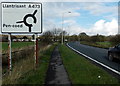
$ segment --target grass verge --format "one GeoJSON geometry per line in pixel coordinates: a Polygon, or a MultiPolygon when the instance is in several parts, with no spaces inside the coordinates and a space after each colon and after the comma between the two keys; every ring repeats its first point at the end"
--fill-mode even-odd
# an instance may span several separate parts
{"type": "Polygon", "coordinates": [[[120,84],[120,81],[106,72],[106,71],[101,68],[100,68],[93,64],[88,60],[78,54],[71,50],[67,47],[64,45],[60,45],[59,49],[61,54],[62,59],[65,67],[68,73],[69,77],[73,84],[120,84]]]}
{"type": "Polygon", "coordinates": [[[108,42],[90,42],[82,41],[79,43],[83,44],[96,47],[103,48],[107,48],[108,50],[109,47],[113,47],[112,43],[108,42]]]}
{"type": "MultiPolygon", "coordinates": [[[[11,45],[12,49],[18,49],[22,47],[26,47],[34,44],[34,42],[12,42],[11,45]]],[[[6,52],[4,51],[8,50],[8,42],[2,42],[2,52],[6,52]]]]}
{"type": "Polygon", "coordinates": [[[42,54],[40,59],[39,66],[36,70],[33,70],[28,73],[27,73],[20,79],[19,83],[24,84],[38,84],[43,85],[45,81],[44,81],[46,76],[47,68],[48,70],[49,61],[50,57],[55,45],[53,46],[52,46],[48,49],[46,51],[42,51],[42,54]]]}
{"type": "Polygon", "coordinates": [[[46,76],[46,72],[48,68],[49,60],[52,52],[54,48],[55,44],[52,46],[48,45],[43,47],[43,46],[40,47],[39,60],[39,62],[37,63],[39,63],[37,68],[35,70],[34,63],[34,56],[32,53],[31,56],[19,61],[19,62],[16,63],[12,71],[11,75],[5,75],[3,78],[3,84],[7,84],[5,85],[10,84],[40,84],[40,85],[44,84],[45,76],[46,76]]]}

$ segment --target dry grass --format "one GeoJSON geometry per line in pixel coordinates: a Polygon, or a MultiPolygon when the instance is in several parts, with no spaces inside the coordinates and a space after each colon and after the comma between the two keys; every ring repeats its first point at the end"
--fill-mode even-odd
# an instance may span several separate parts
{"type": "Polygon", "coordinates": [[[20,61],[20,62],[14,64],[14,67],[11,73],[12,74],[6,74],[4,78],[3,76],[3,84],[16,84],[17,82],[17,78],[18,80],[21,76],[23,74],[29,71],[34,68],[34,59],[32,54],[31,57],[25,59],[20,61]]]}
{"type": "MultiPolygon", "coordinates": [[[[20,62],[15,63],[12,71],[11,74],[6,74],[3,78],[3,84],[17,84],[20,77],[28,72],[32,70],[35,70],[34,54],[33,53],[29,53],[32,54],[28,56],[30,57],[26,57],[26,58],[19,61],[20,62]]],[[[41,58],[42,52],[43,52],[51,46],[49,45],[43,45],[45,46],[41,46],[39,52],[40,53],[39,58],[41,58]]]]}
{"type": "MultiPolygon", "coordinates": [[[[20,60],[23,60],[27,58],[28,56],[30,58],[33,53],[34,47],[33,46],[29,46],[26,48],[26,47],[24,48],[20,48],[19,51],[13,52],[12,53],[12,66],[15,67],[16,63],[20,62],[20,60]]],[[[4,54],[3,56],[2,54],[2,62],[3,74],[8,71],[8,54],[4,54]]]]}
{"type": "Polygon", "coordinates": [[[0,65],[0,86],[1,86],[2,82],[2,67],[0,65]]]}

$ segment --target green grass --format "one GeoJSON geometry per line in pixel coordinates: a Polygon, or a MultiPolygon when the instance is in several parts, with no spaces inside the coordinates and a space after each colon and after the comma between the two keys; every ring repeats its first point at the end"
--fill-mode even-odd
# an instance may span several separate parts
{"type": "Polygon", "coordinates": [[[110,42],[96,42],[96,44],[106,47],[108,47],[112,46],[112,43],[110,42]]]}
{"type": "Polygon", "coordinates": [[[64,45],[60,45],[59,49],[61,54],[64,65],[67,71],[71,81],[72,81],[73,84],[117,84],[119,83],[120,85],[120,81],[117,81],[119,80],[107,73],[107,72],[93,64],[89,61],[83,57],[78,54],[74,52],[64,45]],[[100,76],[100,78],[97,77],[100,76]]]}
{"type": "Polygon", "coordinates": [[[96,47],[102,48],[106,48],[113,47],[112,43],[108,42],[90,42],[82,41],[79,43],[83,44],[96,47]]]}
{"type": "Polygon", "coordinates": [[[96,42],[97,44],[104,45],[111,45],[111,43],[109,42],[96,42]]]}
{"type": "MultiPolygon", "coordinates": [[[[32,45],[35,43],[33,42],[12,42],[11,47],[13,48],[11,49],[19,48],[27,46],[32,45]]],[[[2,49],[3,51],[8,49],[8,42],[2,42],[2,49]]]]}
{"type": "Polygon", "coordinates": [[[32,70],[21,77],[19,81],[20,84],[38,84],[43,85],[45,81],[46,74],[48,67],[51,54],[55,46],[54,44],[53,46],[52,46],[48,49],[46,51],[42,51],[41,54],[42,54],[40,59],[38,60],[40,60],[38,68],[36,70],[32,70]]]}

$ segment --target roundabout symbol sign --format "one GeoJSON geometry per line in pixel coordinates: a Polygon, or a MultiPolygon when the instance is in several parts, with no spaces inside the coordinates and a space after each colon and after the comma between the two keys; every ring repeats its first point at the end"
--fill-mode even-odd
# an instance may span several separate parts
{"type": "Polygon", "coordinates": [[[11,40],[11,34],[15,33],[16,34],[21,34],[19,33],[25,34],[23,33],[28,34],[34,34],[35,36],[35,41],[34,39],[35,45],[34,55],[35,57],[35,65],[37,68],[38,60],[38,43],[37,34],[42,33],[42,4],[37,2],[22,2],[24,3],[20,2],[2,2],[1,5],[1,11],[2,9],[1,16],[2,14],[1,29],[2,27],[1,31],[3,34],[6,33],[8,33],[8,41],[9,39],[8,46],[8,52],[9,50],[8,57],[8,68],[10,72],[11,75],[12,65],[12,55],[11,50],[12,52],[11,43],[12,43],[11,40]],[[20,19],[24,18],[23,19],[23,20],[20,19]],[[30,20],[31,19],[33,20],[30,20]]]}
{"type": "Polygon", "coordinates": [[[0,32],[5,33],[17,33],[17,34],[21,33],[25,33],[26,35],[26,33],[30,34],[28,33],[32,34],[37,33],[42,33],[42,4],[37,2],[23,2],[25,3],[19,2],[2,2],[2,15],[1,13],[2,17],[2,22],[1,27],[2,25],[2,31],[0,32]]]}
{"type": "Polygon", "coordinates": [[[23,19],[23,21],[19,21],[15,23],[23,23],[27,26],[29,27],[29,32],[31,32],[31,28],[33,25],[28,23],[27,20],[27,18],[32,17],[34,21],[35,24],[37,21],[36,17],[35,16],[35,15],[37,11],[36,9],[33,14],[27,14],[23,19]]]}

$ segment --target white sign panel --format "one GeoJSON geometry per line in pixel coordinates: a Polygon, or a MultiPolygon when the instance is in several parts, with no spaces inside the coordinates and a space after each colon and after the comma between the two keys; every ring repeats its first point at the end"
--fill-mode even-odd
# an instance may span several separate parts
{"type": "Polygon", "coordinates": [[[2,33],[42,33],[42,4],[40,3],[35,3],[37,2],[33,3],[27,2],[26,3],[18,2],[2,2],[2,26],[1,24],[2,28],[2,33]]]}

